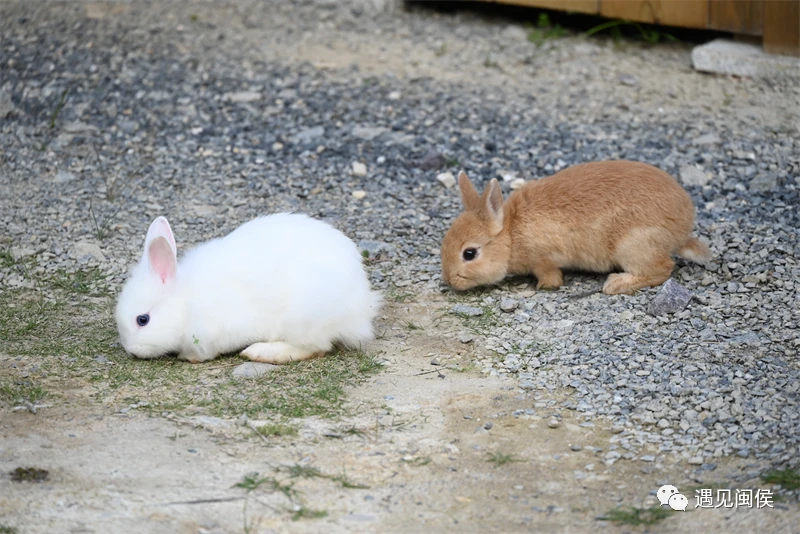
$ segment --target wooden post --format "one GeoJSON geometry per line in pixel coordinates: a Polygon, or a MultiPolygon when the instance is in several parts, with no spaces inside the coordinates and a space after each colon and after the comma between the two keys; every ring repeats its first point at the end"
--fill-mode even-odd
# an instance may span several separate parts
{"type": "Polygon", "coordinates": [[[708,29],[727,31],[737,34],[760,36],[763,30],[763,20],[764,0],[709,0],[708,29]]]}
{"type": "Polygon", "coordinates": [[[764,0],[764,9],[763,43],[765,51],[772,53],[796,56],[800,56],[800,0],[764,0]]]}
{"type": "Polygon", "coordinates": [[[677,1],[673,0],[600,0],[600,14],[605,17],[615,19],[623,19],[653,24],[667,25],[691,28],[706,28],[708,15],[708,0],[677,1]]]}
{"type": "Polygon", "coordinates": [[[600,0],[488,0],[498,3],[532,7],[572,12],[576,12],[592,14],[598,13],[599,9],[598,5],[600,0]]]}

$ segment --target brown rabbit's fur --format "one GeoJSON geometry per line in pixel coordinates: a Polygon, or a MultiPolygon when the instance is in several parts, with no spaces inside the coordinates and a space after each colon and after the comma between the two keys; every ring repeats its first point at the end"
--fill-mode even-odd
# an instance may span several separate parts
{"type": "Polygon", "coordinates": [[[597,272],[624,271],[610,274],[602,289],[606,294],[632,293],[640,288],[659,285],[669,278],[674,266],[673,253],[697,261],[708,259],[711,255],[706,245],[690,235],[694,225],[694,207],[688,193],[668,174],[648,164],[628,161],[606,161],[576,165],[549,177],[531,182],[512,194],[504,204],[498,182],[492,179],[481,198],[463,171],[459,176],[459,185],[465,210],[455,221],[445,236],[442,246],[443,280],[458,290],[499,282],[508,274],[537,276],[537,288],[557,288],[563,284],[562,268],[597,272]],[[477,255],[471,262],[463,259],[464,249],[475,248],[477,255]]]}

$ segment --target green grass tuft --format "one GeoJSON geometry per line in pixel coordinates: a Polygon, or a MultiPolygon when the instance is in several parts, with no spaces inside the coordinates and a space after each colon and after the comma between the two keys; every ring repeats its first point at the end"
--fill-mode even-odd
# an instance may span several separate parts
{"type": "Polygon", "coordinates": [[[780,485],[785,490],[792,491],[800,489],[800,472],[796,469],[785,469],[781,470],[772,470],[765,473],[761,476],[762,481],[772,484],[780,485]]]}
{"type": "Polygon", "coordinates": [[[652,45],[664,40],[675,42],[679,42],[679,39],[668,33],[662,31],[653,26],[640,24],[632,21],[624,20],[612,20],[600,24],[586,31],[584,35],[588,37],[607,30],[616,44],[622,39],[624,29],[632,29],[634,36],[639,38],[652,45]]]}
{"type": "Polygon", "coordinates": [[[290,478],[328,478],[319,469],[313,466],[306,466],[298,464],[287,466],[286,470],[290,478]]]}
{"type": "Polygon", "coordinates": [[[493,452],[495,453],[490,453],[486,461],[492,463],[497,467],[501,467],[500,466],[515,462],[524,462],[525,460],[516,457],[512,455],[499,452],[493,452]]]}
{"type": "Polygon", "coordinates": [[[560,38],[569,35],[567,31],[559,25],[551,23],[549,16],[545,13],[541,13],[538,19],[535,27],[529,25],[529,30],[527,38],[529,42],[536,44],[537,46],[542,44],[547,40],[560,38]]]}
{"type": "Polygon", "coordinates": [[[40,385],[27,380],[21,380],[17,382],[10,382],[3,378],[0,378],[0,401],[4,401],[11,405],[18,405],[26,402],[32,404],[36,404],[40,401],[48,397],[48,392],[43,389],[40,385]]]}
{"type": "Polygon", "coordinates": [[[317,519],[325,517],[328,515],[328,511],[320,510],[311,509],[303,506],[293,512],[292,519],[293,521],[297,521],[303,519],[317,519]]]}
{"type": "Polygon", "coordinates": [[[90,268],[88,269],[79,269],[73,273],[69,273],[64,270],[59,270],[51,277],[49,281],[53,288],[78,296],[103,297],[109,297],[111,293],[107,283],[108,275],[104,273],[98,268],[90,268]]]}
{"type": "Polygon", "coordinates": [[[268,437],[297,436],[298,432],[298,428],[292,425],[283,423],[272,423],[260,426],[254,428],[255,432],[263,436],[268,437]]]}
{"type": "Polygon", "coordinates": [[[2,249],[0,252],[0,267],[5,268],[14,266],[18,262],[16,262],[8,249],[2,249]]]}
{"type": "Polygon", "coordinates": [[[208,407],[212,415],[220,416],[242,414],[252,417],[262,414],[291,418],[318,416],[329,418],[343,414],[346,387],[359,384],[383,368],[376,360],[375,356],[359,351],[350,352],[338,351],[317,359],[284,365],[268,374],[252,381],[247,394],[232,395],[232,391],[241,391],[240,382],[231,377],[224,380],[205,397],[198,399],[198,405],[208,407]]]}
{"type": "Polygon", "coordinates": [[[256,472],[244,476],[243,480],[233,486],[246,490],[249,493],[263,487],[272,492],[277,492],[281,493],[291,500],[299,495],[298,491],[293,487],[295,482],[284,482],[279,480],[274,477],[268,476],[262,477],[256,472]]]}
{"type": "Polygon", "coordinates": [[[368,489],[369,486],[351,481],[344,473],[339,475],[329,475],[324,473],[314,466],[307,466],[296,464],[280,469],[287,473],[290,478],[319,478],[331,480],[339,484],[342,488],[351,489],[368,489]]]}
{"type": "Polygon", "coordinates": [[[627,510],[620,508],[611,510],[604,516],[597,518],[599,520],[610,521],[619,524],[633,526],[652,525],[664,519],[674,512],[669,507],[656,506],[645,509],[632,507],[627,510]]]}
{"type": "Polygon", "coordinates": [[[44,469],[33,467],[18,467],[11,472],[10,477],[13,482],[44,482],[49,476],[49,472],[44,469]]]}

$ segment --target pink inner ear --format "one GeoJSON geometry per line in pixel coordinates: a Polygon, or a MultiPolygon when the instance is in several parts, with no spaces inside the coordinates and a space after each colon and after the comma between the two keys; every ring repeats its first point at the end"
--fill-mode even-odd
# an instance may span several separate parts
{"type": "Polygon", "coordinates": [[[174,236],[168,223],[166,219],[163,219],[163,223],[162,234],[166,236],[169,241],[172,245],[173,249],[177,250],[177,246],[175,241],[174,236]]]}
{"type": "Polygon", "coordinates": [[[165,237],[159,236],[151,240],[148,250],[148,258],[151,271],[159,277],[163,284],[173,279],[176,271],[176,259],[171,246],[165,237]]]}

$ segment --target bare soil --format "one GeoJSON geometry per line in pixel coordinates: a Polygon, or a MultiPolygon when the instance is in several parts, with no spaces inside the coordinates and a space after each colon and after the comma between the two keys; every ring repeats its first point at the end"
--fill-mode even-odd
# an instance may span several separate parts
{"type": "MultiPolygon", "coordinates": [[[[388,361],[385,371],[349,392],[348,415],[338,420],[304,419],[298,436],[261,438],[234,420],[174,415],[167,419],[133,410],[123,413],[92,403],[88,385],[64,391],[58,405],[31,413],[22,410],[4,414],[1,423],[0,473],[22,466],[36,466],[50,471],[46,482],[17,483],[0,477],[0,508],[5,523],[20,525],[20,532],[151,532],[155,533],[256,532],[344,532],[447,531],[552,532],[629,531],[597,519],[619,505],[647,508],[657,502],[651,493],[666,482],[680,487],[701,486],[684,464],[666,465],[654,471],[646,462],[621,461],[606,467],[602,457],[614,435],[610,428],[585,428],[566,417],[553,429],[546,408],[535,415],[513,414],[534,405],[530,394],[523,393],[512,380],[454,370],[482,350],[479,343],[463,344],[453,338],[463,328],[458,319],[442,315],[447,306],[444,297],[411,303],[390,303],[380,326],[384,333],[368,350],[380,352],[388,361]],[[249,493],[235,486],[251,473],[274,477],[298,492],[290,498],[279,490],[263,486],[249,493]],[[315,468],[328,477],[343,477],[351,488],[329,478],[290,478],[287,468],[298,465],[315,468]],[[326,513],[321,519],[292,519],[298,508],[326,513]],[[450,355],[444,366],[431,365],[432,357],[450,355]],[[412,331],[396,326],[411,322],[420,328],[412,331]],[[586,472],[586,478],[576,480],[574,471],[586,472]]],[[[765,532],[794,532],[800,519],[796,504],[777,503],[775,509],[701,509],[679,512],[648,528],[652,532],[692,531],[725,532],[759,529],[765,532]]],[[[743,463],[729,458],[720,463],[709,480],[726,482],[726,475],[739,473],[743,463]]]]}

